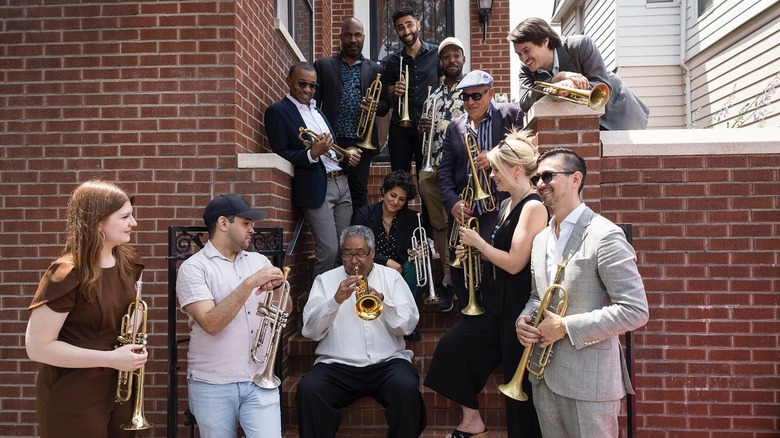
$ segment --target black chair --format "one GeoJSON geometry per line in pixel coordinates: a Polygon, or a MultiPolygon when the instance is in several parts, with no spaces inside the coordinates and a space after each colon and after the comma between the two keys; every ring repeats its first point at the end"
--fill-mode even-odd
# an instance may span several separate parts
{"type": "MultiPolygon", "coordinates": [[[[206,227],[188,226],[171,226],[168,232],[168,378],[167,405],[167,437],[175,438],[178,427],[177,421],[178,399],[178,345],[189,342],[189,337],[184,337],[177,339],[176,327],[177,323],[177,308],[176,287],[177,271],[179,264],[203,248],[208,240],[208,233],[206,227]]],[[[264,255],[272,261],[273,265],[281,268],[284,262],[285,252],[283,248],[283,228],[264,228],[256,227],[252,241],[251,249],[264,255]]],[[[190,427],[190,436],[193,437],[196,420],[188,408],[184,411],[185,419],[184,425],[190,427]]],[[[277,360],[277,368],[281,362],[277,360]]],[[[277,376],[282,374],[277,370],[277,376]]]]}

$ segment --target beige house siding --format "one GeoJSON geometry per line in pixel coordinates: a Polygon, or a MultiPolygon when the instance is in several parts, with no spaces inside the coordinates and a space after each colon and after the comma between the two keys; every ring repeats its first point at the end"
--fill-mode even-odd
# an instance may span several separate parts
{"type": "Polygon", "coordinates": [[[756,17],[688,61],[691,72],[691,91],[694,128],[712,127],[719,128],[734,127],[734,125],[776,127],[780,126],[780,55],[780,15],[775,7],[774,17],[760,16],[756,17]]]}
{"type": "Polygon", "coordinates": [[[686,45],[686,58],[691,59],[712,46],[719,44],[721,40],[728,38],[730,33],[737,30],[756,17],[776,17],[780,12],[780,3],[776,0],[714,0],[711,8],[699,16],[696,12],[696,0],[687,0],[688,7],[686,13],[687,32],[686,45]]]}
{"type": "Polygon", "coordinates": [[[676,65],[671,66],[621,67],[618,73],[625,83],[650,109],[650,115],[648,123],[648,129],[667,129],[684,128],[685,120],[682,96],[683,92],[683,79],[680,67],[676,65]]]}
{"type": "Polygon", "coordinates": [[[645,0],[624,0],[617,5],[616,13],[618,26],[617,28],[616,45],[618,68],[629,66],[676,66],[680,64],[680,2],[649,3],[645,0]]]}

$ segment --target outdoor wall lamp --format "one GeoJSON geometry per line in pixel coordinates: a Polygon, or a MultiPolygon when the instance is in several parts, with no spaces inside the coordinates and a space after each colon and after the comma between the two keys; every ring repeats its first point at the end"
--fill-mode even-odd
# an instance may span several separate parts
{"type": "Polygon", "coordinates": [[[482,23],[483,31],[483,43],[486,42],[487,31],[488,21],[488,17],[492,10],[493,0],[475,0],[476,2],[479,13],[479,22],[482,23]]]}

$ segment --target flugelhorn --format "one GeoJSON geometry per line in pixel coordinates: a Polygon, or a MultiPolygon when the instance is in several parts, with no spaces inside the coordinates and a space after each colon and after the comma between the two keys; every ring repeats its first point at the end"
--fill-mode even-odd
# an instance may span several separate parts
{"type": "Polygon", "coordinates": [[[431,305],[440,303],[442,299],[436,295],[433,283],[431,256],[432,252],[425,228],[422,225],[421,218],[421,214],[417,212],[418,220],[418,227],[414,230],[412,238],[412,248],[416,273],[416,286],[421,287],[428,285],[428,295],[425,299],[425,304],[431,305]]]}
{"type": "Polygon", "coordinates": [[[251,352],[251,357],[255,363],[266,363],[263,371],[253,377],[253,382],[263,389],[273,389],[280,386],[281,381],[275,374],[275,364],[278,346],[282,336],[282,332],[287,323],[288,313],[284,310],[290,297],[290,286],[288,279],[291,268],[286,266],[283,270],[283,281],[279,288],[279,302],[278,307],[273,304],[274,290],[267,291],[264,301],[258,304],[257,314],[262,316],[262,321],[259,326],[251,352]],[[262,356],[258,357],[258,352],[265,344],[266,331],[270,333],[270,338],[262,356]],[[261,311],[265,309],[265,314],[261,311]]]}
{"type": "MultiPolygon", "coordinates": [[[[466,253],[464,264],[465,264],[464,275],[465,284],[467,285],[469,294],[469,300],[467,306],[461,310],[462,314],[469,316],[475,316],[484,313],[486,310],[477,303],[476,295],[476,291],[479,287],[481,280],[481,261],[479,253],[475,247],[464,245],[466,253]]],[[[479,222],[475,217],[470,217],[463,226],[479,233],[479,222]]]]}
{"type": "MultiPolygon", "coordinates": [[[[129,401],[135,392],[135,400],[132,415],[129,421],[120,427],[124,430],[144,430],[154,426],[145,419],[144,408],[144,388],[145,365],[134,371],[119,371],[115,398],[116,402],[123,403],[129,401]]],[[[135,301],[130,303],[126,314],[122,317],[120,331],[117,340],[118,346],[133,344],[143,345],[144,351],[147,343],[147,304],[140,299],[142,284],[140,279],[135,283],[136,295],[135,301]]]]}
{"type": "MultiPolygon", "coordinates": [[[[351,157],[359,153],[356,147],[351,146],[345,149],[340,147],[334,143],[332,147],[336,156],[335,160],[326,153],[321,156],[325,157],[336,162],[349,161],[351,157]]],[[[307,149],[311,149],[314,143],[319,140],[319,135],[313,131],[304,127],[300,127],[298,137],[307,149]]]]}
{"type": "Polygon", "coordinates": [[[438,99],[434,99],[433,103],[429,103],[431,91],[431,86],[428,86],[428,97],[426,100],[426,108],[425,112],[428,116],[431,123],[430,129],[423,135],[422,144],[422,150],[425,156],[425,160],[421,169],[419,170],[422,172],[434,172],[435,170],[432,165],[432,143],[437,122],[437,119],[438,99]]]}
{"type": "Polygon", "coordinates": [[[473,208],[473,202],[479,202],[484,211],[494,211],[497,207],[493,196],[488,173],[483,169],[477,171],[475,161],[480,152],[476,137],[472,132],[467,132],[464,136],[464,142],[471,172],[471,176],[468,180],[467,187],[470,187],[469,183],[473,183],[473,188],[465,192],[464,200],[473,208]]]}
{"type": "MultiPolygon", "coordinates": [[[[355,309],[356,314],[362,319],[367,321],[371,321],[379,317],[383,310],[383,302],[376,296],[371,294],[366,279],[359,279],[356,284],[355,294],[356,298],[355,309]]],[[[355,265],[355,275],[359,275],[359,268],[355,265]]]]}
{"type": "Polygon", "coordinates": [[[376,150],[372,143],[373,129],[380,99],[382,88],[382,84],[380,80],[381,74],[377,73],[376,78],[371,84],[361,102],[361,113],[356,132],[356,138],[363,138],[363,141],[357,144],[358,147],[368,150],[376,150]],[[363,103],[369,107],[367,112],[362,111],[363,103]]]}
{"type": "MultiPolygon", "coordinates": [[[[410,127],[414,125],[414,122],[410,119],[409,110],[409,69],[407,64],[404,71],[403,67],[400,67],[400,72],[398,73],[404,75],[405,92],[404,90],[403,100],[399,100],[399,105],[398,109],[399,115],[399,126],[404,127],[410,127]]],[[[403,63],[403,56],[401,56],[401,66],[403,63]]]]}
{"type": "MultiPolygon", "coordinates": [[[[545,368],[549,362],[552,354],[552,344],[543,348],[539,346],[540,342],[526,346],[513,378],[506,384],[502,384],[497,387],[506,396],[519,401],[527,401],[528,397],[521,388],[525,370],[542,380],[545,368]]],[[[544,318],[543,310],[548,309],[562,317],[565,313],[568,303],[568,292],[560,283],[566,261],[559,263],[553,283],[547,288],[539,307],[534,313],[532,321],[533,327],[537,327],[544,318]],[[560,298],[556,297],[560,291],[560,298]]]]}
{"type": "Polygon", "coordinates": [[[608,103],[610,96],[610,90],[608,86],[602,83],[595,85],[591,90],[584,90],[560,86],[556,84],[539,81],[534,81],[535,87],[522,86],[527,90],[555,97],[559,99],[577,104],[585,105],[594,110],[598,110],[604,107],[608,103]]]}

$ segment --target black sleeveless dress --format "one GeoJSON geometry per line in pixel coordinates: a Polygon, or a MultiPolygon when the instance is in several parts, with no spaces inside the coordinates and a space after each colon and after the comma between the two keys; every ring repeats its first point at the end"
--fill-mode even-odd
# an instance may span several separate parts
{"type": "MultiPolygon", "coordinates": [[[[492,270],[483,273],[483,281],[488,277],[488,285],[483,301],[486,312],[478,316],[464,316],[439,340],[425,379],[424,385],[462,405],[474,409],[479,409],[478,397],[490,376],[500,364],[505,383],[514,375],[524,349],[516,337],[515,322],[530,297],[531,281],[530,261],[519,273],[513,275],[491,264],[492,270]]],[[[541,437],[535,409],[532,402],[531,385],[526,376],[523,382],[523,390],[529,397],[529,401],[521,402],[505,397],[506,407],[507,437],[541,437]]],[[[493,239],[495,247],[504,251],[509,251],[513,234],[524,206],[530,200],[541,200],[537,194],[531,194],[514,206],[508,216],[496,226],[493,239]]],[[[504,200],[499,218],[503,217],[510,200],[504,200]]]]}

